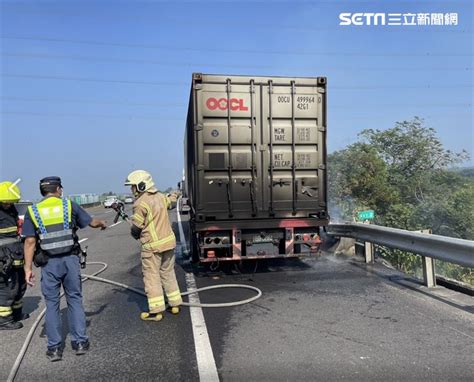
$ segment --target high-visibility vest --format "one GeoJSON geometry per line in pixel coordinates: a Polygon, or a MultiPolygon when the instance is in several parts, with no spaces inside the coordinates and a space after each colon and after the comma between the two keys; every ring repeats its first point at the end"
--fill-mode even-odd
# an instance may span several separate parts
{"type": "Polygon", "coordinates": [[[71,201],[66,199],[62,199],[55,197],[50,197],[38,203],[28,207],[30,217],[34,224],[37,230],[39,238],[39,244],[41,249],[51,256],[61,255],[71,252],[75,244],[75,236],[72,227],[72,208],[71,201]]]}

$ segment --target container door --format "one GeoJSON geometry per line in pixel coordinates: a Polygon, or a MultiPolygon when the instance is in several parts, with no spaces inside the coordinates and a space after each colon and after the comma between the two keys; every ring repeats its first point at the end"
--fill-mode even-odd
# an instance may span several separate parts
{"type": "Polygon", "coordinates": [[[247,219],[258,215],[258,205],[259,185],[256,181],[262,176],[258,173],[257,154],[258,143],[261,139],[257,123],[260,95],[259,88],[253,85],[253,80],[247,85],[236,85],[229,82],[222,84],[201,84],[195,91],[195,106],[199,109],[196,113],[195,135],[197,152],[197,186],[200,190],[197,211],[197,220],[207,220],[235,218],[242,218],[247,219]]]}
{"type": "Polygon", "coordinates": [[[262,122],[263,126],[262,145],[264,151],[262,166],[265,172],[261,179],[263,194],[263,204],[270,216],[281,217],[307,217],[321,209],[325,209],[324,180],[325,163],[324,159],[325,129],[323,115],[324,89],[315,85],[297,85],[289,81],[288,85],[275,85],[270,81],[262,90],[262,122]]]}

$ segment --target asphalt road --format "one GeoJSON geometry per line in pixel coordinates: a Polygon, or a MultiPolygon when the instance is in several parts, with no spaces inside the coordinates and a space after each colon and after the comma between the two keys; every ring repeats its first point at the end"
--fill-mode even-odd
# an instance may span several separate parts
{"type": "MultiPolygon", "coordinates": [[[[301,260],[273,261],[221,267],[212,271],[205,267],[192,267],[181,254],[179,245],[177,273],[182,291],[186,290],[185,272],[193,272],[198,287],[223,283],[242,283],[256,286],[264,292],[262,298],[251,304],[234,308],[202,309],[219,378],[224,381],[374,380],[474,380],[474,298],[439,288],[428,290],[406,276],[379,264],[367,266],[356,259],[339,258],[329,255],[301,260]]],[[[162,322],[152,323],[139,321],[139,312],[147,306],[144,298],[120,288],[88,280],[83,286],[85,307],[92,348],[86,356],[78,357],[72,353],[67,338],[63,361],[51,364],[45,357],[46,340],[42,323],[36,332],[16,377],[16,381],[57,380],[144,380],[191,381],[199,379],[196,349],[193,337],[193,323],[187,307],[179,316],[166,315],[162,322]]],[[[130,237],[128,224],[122,223],[102,232],[88,228],[81,231],[80,238],[87,238],[89,261],[104,261],[110,267],[100,276],[143,289],[138,244],[130,237]]],[[[6,379],[33,321],[44,306],[39,293],[39,278],[36,286],[27,291],[24,308],[33,315],[21,331],[1,332],[0,381],[6,379]]],[[[200,302],[217,302],[232,301],[250,297],[252,291],[228,290],[202,293],[200,302]]],[[[111,222],[114,214],[96,207],[89,212],[111,222]]],[[[89,265],[84,273],[93,273],[99,266],[89,265]]],[[[67,317],[63,309],[65,337],[67,332],[67,317]]],[[[176,222],[174,209],[169,215],[176,222]]],[[[179,238],[178,226],[174,224],[179,238]]]]}

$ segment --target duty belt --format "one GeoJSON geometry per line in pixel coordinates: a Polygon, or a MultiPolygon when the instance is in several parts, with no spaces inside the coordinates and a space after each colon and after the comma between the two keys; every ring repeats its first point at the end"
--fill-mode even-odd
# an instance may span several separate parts
{"type": "Polygon", "coordinates": [[[5,246],[9,244],[13,244],[19,242],[18,238],[2,238],[4,239],[0,239],[0,247],[3,246],[5,246]]]}

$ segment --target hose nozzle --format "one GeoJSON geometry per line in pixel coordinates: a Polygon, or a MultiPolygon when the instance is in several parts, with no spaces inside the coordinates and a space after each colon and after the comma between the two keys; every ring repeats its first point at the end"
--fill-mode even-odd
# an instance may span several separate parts
{"type": "Polygon", "coordinates": [[[124,220],[128,220],[128,215],[125,213],[124,208],[124,204],[120,202],[116,202],[111,205],[111,208],[117,212],[113,222],[116,223],[118,222],[119,218],[121,218],[124,220]]]}

